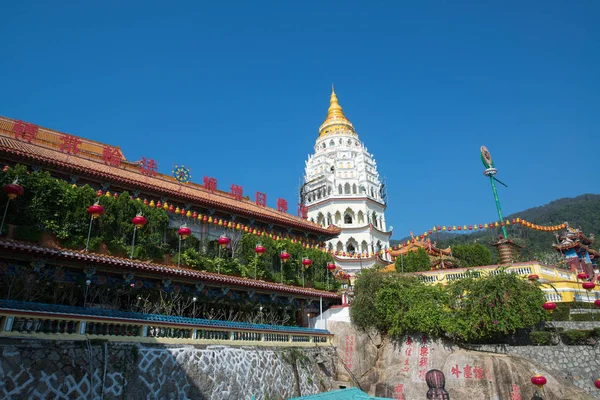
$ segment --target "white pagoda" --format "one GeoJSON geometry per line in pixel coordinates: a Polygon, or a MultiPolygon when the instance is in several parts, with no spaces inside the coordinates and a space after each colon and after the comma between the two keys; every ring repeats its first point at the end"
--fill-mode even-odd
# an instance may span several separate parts
{"type": "Polygon", "coordinates": [[[326,119],[320,127],[313,153],[306,162],[304,180],[300,195],[302,204],[308,208],[308,219],[325,227],[333,224],[341,228],[342,232],[338,237],[326,243],[328,248],[333,253],[336,264],[347,272],[352,274],[376,264],[387,265],[390,259],[387,253],[391,231],[388,227],[385,217],[386,202],[384,188],[377,170],[376,162],[359,138],[352,124],[345,116],[332,86],[329,108],[326,119]]]}

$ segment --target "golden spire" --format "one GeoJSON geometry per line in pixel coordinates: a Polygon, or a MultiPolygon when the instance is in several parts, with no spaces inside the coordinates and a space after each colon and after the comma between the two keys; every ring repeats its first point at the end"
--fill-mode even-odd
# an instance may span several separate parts
{"type": "Polygon", "coordinates": [[[339,104],[334,88],[334,86],[332,83],[332,92],[330,98],[330,105],[326,119],[326,121],[331,119],[334,118],[341,118],[345,119],[345,117],[342,108],[339,104]]]}
{"type": "Polygon", "coordinates": [[[332,85],[332,90],[330,98],[330,104],[326,118],[319,130],[319,135],[321,136],[335,132],[339,133],[344,132],[349,132],[353,134],[356,134],[352,125],[345,116],[337,98],[333,84],[332,85]]]}

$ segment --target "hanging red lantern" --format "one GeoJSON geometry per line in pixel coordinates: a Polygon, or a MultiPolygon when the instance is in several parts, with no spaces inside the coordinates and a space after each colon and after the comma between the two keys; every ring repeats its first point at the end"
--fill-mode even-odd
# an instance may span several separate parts
{"type": "Polygon", "coordinates": [[[542,388],[547,382],[546,378],[544,376],[540,375],[536,375],[531,378],[532,385],[533,384],[539,387],[538,388],[542,389],[542,388]]]}
{"type": "Polygon", "coordinates": [[[227,236],[223,235],[218,239],[218,243],[223,249],[227,247],[231,240],[227,236]]]}
{"type": "Polygon", "coordinates": [[[143,228],[146,224],[147,223],[147,219],[140,214],[136,215],[132,220],[132,222],[135,227],[139,229],[143,228]]]}
{"type": "Polygon", "coordinates": [[[539,278],[539,276],[535,274],[532,274],[528,276],[528,279],[531,281],[537,281],[539,278]]]}
{"type": "Polygon", "coordinates": [[[600,389],[600,378],[599,378],[595,380],[594,384],[597,389],[600,389]]]}
{"type": "Polygon", "coordinates": [[[589,292],[595,288],[595,284],[592,282],[584,282],[583,284],[582,282],[582,287],[589,292]]]}
{"type": "Polygon", "coordinates": [[[24,189],[19,185],[15,181],[14,183],[8,184],[3,188],[4,193],[6,193],[8,198],[11,200],[13,200],[19,196],[23,195],[24,191],[24,189]]]}
{"type": "Polygon", "coordinates": [[[162,204],[160,200],[156,203],[156,208],[160,209],[161,207],[162,209],[162,204]]]}
{"type": "Polygon", "coordinates": [[[479,224],[479,229],[483,229],[483,224],[479,224]]]}
{"type": "Polygon", "coordinates": [[[335,270],[336,266],[334,265],[336,264],[330,263],[327,264],[327,269],[330,271],[335,270]]]}
{"type": "Polygon", "coordinates": [[[470,230],[472,230],[473,226],[471,225],[469,225],[468,228],[470,230]]]}
{"type": "Polygon", "coordinates": [[[307,268],[312,264],[312,260],[311,260],[307,258],[303,258],[302,261],[302,266],[303,264],[305,268],[307,268]]]}
{"type": "Polygon", "coordinates": [[[178,233],[178,235],[184,240],[192,234],[192,230],[185,225],[183,225],[179,228],[178,233]]]}
{"type": "Polygon", "coordinates": [[[145,198],[143,202],[143,204],[147,206],[149,203],[147,199],[145,198]]]}
{"type": "Polygon", "coordinates": [[[543,304],[543,308],[550,313],[552,313],[556,308],[557,307],[555,303],[553,302],[546,302],[543,304]]]}
{"type": "Polygon", "coordinates": [[[102,206],[97,203],[89,207],[88,208],[88,212],[91,216],[94,220],[95,219],[104,214],[105,210],[102,206]]]}
{"type": "Polygon", "coordinates": [[[97,197],[101,197],[103,194],[102,190],[98,190],[96,194],[97,197]]]}
{"type": "Polygon", "coordinates": [[[462,230],[462,227],[460,225],[456,228],[460,231],[462,230]]]}
{"type": "Polygon", "coordinates": [[[198,217],[198,216],[197,212],[194,211],[192,215],[193,220],[194,219],[197,219],[198,217]]]}
{"type": "Polygon", "coordinates": [[[514,219],[512,219],[512,224],[515,224],[516,222],[516,220],[514,219]]]}
{"type": "Polygon", "coordinates": [[[600,307],[600,299],[596,299],[594,302],[594,304],[596,307],[600,307]]]}
{"type": "Polygon", "coordinates": [[[577,275],[577,279],[581,280],[585,280],[589,279],[589,274],[588,274],[584,272],[582,273],[578,273],[577,275]]]}
{"type": "Polygon", "coordinates": [[[173,205],[171,205],[173,204],[169,205],[168,210],[169,212],[174,213],[175,211],[175,209],[173,205]]]}
{"type": "Polygon", "coordinates": [[[432,234],[432,230],[429,230],[428,233],[430,236],[432,234]]]}
{"type": "Polygon", "coordinates": [[[288,254],[286,250],[283,250],[280,255],[280,260],[281,258],[282,262],[286,263],[289,259],[291,257],[289,253],[288,254]]]}
{"type": "Polygon", "coordinates": [[[256,254],[260,256],[262,255],[266,252],[266,248],[264,247],[260,244],[258,244],[255,248],[255,250],[256,254]]]}

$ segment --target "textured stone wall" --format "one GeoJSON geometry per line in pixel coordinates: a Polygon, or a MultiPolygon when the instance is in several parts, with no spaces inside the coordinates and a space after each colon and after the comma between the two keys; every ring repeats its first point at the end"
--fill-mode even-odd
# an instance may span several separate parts
{"type": "MultiPolygon", "coordinates": [[[[600,328],[600,321],[554,321],[545,323],[550,327],[561,328],[565,330],[591,330],[595,328],[600,328]]],[[[600,320],[600,315],[596,318],[600,320]]]]}
{"type": "Polygon", "coordinates": [[[335,334],[334,343],[338,356],[338,376],[340,380],[353,381],[370,394],[402,400],[413,400],[424,399],[428,388],[424,380],[425,371],[433,368],[441,370],[446,375],[446,387],[451,399],[520,400],[531,399],[537,388],[531,384],[530,379],[535,373],[542,373],[548,380],[543,396],[544,400],[589,400],[598,398],[591,377],[597,364],[593,364],[582,359],[586,354],[597,358],[597,352],[591,352],[591,348],[581,349],[541,348],[537,347],[519,348],[519,353],[499,354],[465,349],[444,341],[432,339],[421,335],[404,337],[402,341],[392,341],[377,334],[366,334],[355,330],[349,322],[329,322],[328,329],[335,334]],[[568,376],[565,372],[573,367],[577,375],[568,376]]]}
{"type": "Polygon", "coordinates": [[[114,399],[118,398],[239,400],[244,399],[282,399],[329,390],[335,374],[332,350],[325,348],[271,348],[211,346],[149,346],[128,343],[53,341],[0,339],[0,399],[114,399]]]}

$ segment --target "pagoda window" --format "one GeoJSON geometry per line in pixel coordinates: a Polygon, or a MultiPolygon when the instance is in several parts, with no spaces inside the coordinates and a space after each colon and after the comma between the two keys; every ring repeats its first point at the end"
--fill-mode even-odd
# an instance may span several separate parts
{"type": "Polygon", "coordinates": [[[335,143],[332,139],[329,143],[330,148],[331,147],[334,147],[335,145],[335,143]]]}
{"type": "Polygon", "coordinates": [[[356,251],[354,246],[353,244],[349,242],[347,245],[347,252],[352,253],[352,255],[356,251]]]}
{"type": "Polygon", "coordinates": [[[364,239],[361,244],[361,252],[364,253],[368,253],[368,245],[366,241],[364,239]]]}
{"type": "Polygon", "coordinates": [[[378,224],[377,215],[374,211],[372,215],[372,220],[373,226],[378,227],[378,224]]]}
{"type": "Polygon", "coordinates": [[[351,141],[349,138],[347,141],[347,145],[350,146],[351,146],[351,141]]]}
{"type": "Polygon", "coordinates": [[[338,241],[336,246],[336,250],[339,252],[343,252],[343,245],[341,241],[338,241]]]}
{"type": "Polygon", "coordinates": [[[325,149],[326,148],[326,144],[324,141],[322,144],[322,148],[325,149]]]}
{"type": "Polygon", "coordinates": [[[371,189],[371,197],[376,197],[374,195],[374,191],[372,187],[371,189]]]}
{"type": "Polygon", "coordinates": [[[341,226],[341,218],[342,220],[341,214],[338,210],[335,214],[335,224],[339,226],[340,224],[341,226]]]}
{"type": "Polygon", "coordinates": [[[342,186],[340,183],[338,186],[338,194],[341,194],[339,195],[343,194],[342,187],[342,186]]]}
{"type": "Polygon", "coordinates": [[[331,243],[328,244],[328,249],[331,251],[333,251],[333,244],[331,243]]]}
{"type": "Polygon", "coordinates": [[[328,213],[327,216],[327,226],[332,225],[332,217],[331,213],[328,213]]]}
{"type": "Polygon", "coordinates": [[[357,185],[355,184],[353,184],[352,188],[352,192],[353,194],[357,194],[357,185]]]}
{"type": "Polygon", "coordinates": [[[343,142],[341,138],[339,139],[339,143],[341,146],[343,142]]]}
{"type": "Polygon", "coordinates": [[[332,187],[330,186],[328,186],[327,193],[329,195],[333,194],[332,193],[332,187]]]}
{"type": "Polygon", "coordinates": [[[345,194],[350,194],[350,184],[348,183],[346,183],[344,187],[344,190],[345,194]]]}
{"type": "Polygon", "coordinates": [[[364,224],[364,215],[362,211],[359,211],[357,215],[357,219],[359,224],[364,224]]]}
{"type": "Polygon", "coordinates": [[[345,214],[344,219],[344,223],[347,224],[352,224],[353,220],[352,221],[352,216],[348,214],[345,214]]]}
{"type": "Polygon", "coordinates": [[[320,211],[317,217],[317,223],[322,226],[326,225],[325,224],[325,218],[324,216],[320,211]]]}

